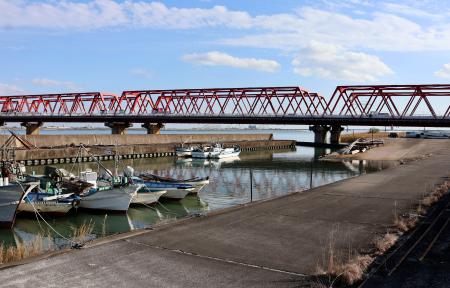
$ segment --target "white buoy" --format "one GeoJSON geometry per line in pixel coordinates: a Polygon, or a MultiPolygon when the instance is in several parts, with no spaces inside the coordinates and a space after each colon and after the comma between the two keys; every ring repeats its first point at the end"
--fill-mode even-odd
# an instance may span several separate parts
{"type": "Polygon", "coordinates": [[[4,177],[3,180],[3,184],[4,186],[8,186],[9,184],[9,178],[8,177],[4,177]]]}

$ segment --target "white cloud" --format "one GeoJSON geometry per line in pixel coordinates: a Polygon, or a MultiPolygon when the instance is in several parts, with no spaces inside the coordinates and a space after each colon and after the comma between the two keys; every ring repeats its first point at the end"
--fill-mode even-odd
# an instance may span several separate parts
{"type": "Polygon", "coordinates": [[[375,12],[368,17],[360,18],[336,12],[307,7],[303,7],[294,14],[282,14],[266,16],[255,16],[254,21],[255,27],[264,28],[264,32],[254,33],[240,37],[219,40],[219,43],[240,46],[264,48],[273,48],[287,50],[294,50],[304,47],[304,43],[315,41],[344,46],[353,49],[368,49],[388,51],[417,51],[434,50],[439,51],[450,50],[450,25],[441,24],[425,27],[409,19],[392,14],[379,12],[375,12]]]}
{"type": "Polygon", "coordinates": [[[435,76],[443,78],[450,78],[450,63],[446,64],[444,64],[442,69],[439,70],[434,73],[435,75],[435,76]]]}
{"type": "Polygon", "coordinates": [[[151,78],[153,76],[153,72],[144,68],[135,68],[130,71],[130,74],[136,76],[147,78],[151,78]]]}
{"type": "Polygon", "coordinates": [[[168,7],[160,2],[128,1],[122,2],[110,0],[94,0],[86,3],[71,1],[53,1],[33,2],[0,0],[0,27],[14,28],[18,27],[41,28],[70,28],[91,29],[122,26],[135,27],[148,27],[168,29],[184,29],[219,26],[224,26],[238,28],[249,27],[251,23],[251,18],[247,12],[231,11],[223,6],[215,6],[209,9],[168,7]]]}
{"type": "Polygon", "coordinates": [[[322,78],[334,79],[358,82],[376,81],[380,77],[393,74],[393,71],[376,56],[358,52],[348,51],[341,47],[335,45],[325,44],[318,42],[311,42],[308,46],[301,50],[299,54],[294,59],[292,63],[294,67],[294,73],[304,76],[314,76],[322,78]]]}
{"type": "Polygon", "coordinates": [[[69,89],[78,89],[79,87],[75,83],[68,81],[61,81],[45,78],[35,78],[31,80],[31,83],[36,86],[45,87],[63,87],[69,89]]]}
{"type": "Polygon", "coordinates": [[[0,27],[19,28],[74,29],[95,29],[113,27],[165,29],[192,29],[208,27],[222,27],[250,32],[239,38],[223,39],[219,43],[244,46],[297,50],[310,41],[319,41],[336,45],[342,45],[352,49],[369,49],[389,51],[422,51],[427,50],[446,51],[450,50],[450,21],[445,6],[438,10],[443,17],[433,17],[441,20],[430,24],[426,21],[418,22],[409,18],[425,17],[431,19],[431,15],[436,14],[436,7],[429,11],[418,4],[414,5],[358,0],[344,1],[323,0],[329,9],[321,8],[303,7],[289,13],[262,15],[251,15],[245,11],[230,10],[223,6],[214,6],[210,8],[186,8],[170,7],[158,1],[149,2],[133,0],[120,1],[116,0],[91,0],[87,2],[69,1],[20,1],[0,0],[0,27]],[[363,16],[353,15],[347,10],[356,6],[364,8],[369,14],[363,16]],[[333,10],[330,6],[349,6],[340,12],[333,10]],[[368,10],[367,6],[373,6],[368,10]]]}
{"type": "Polygon", "coordinates": [[[410,16],[417,17],[425,18],[433,20],[440,19],[442,16],[436,13],[432,13],[425,10],[414,7],[414,6],[396,3],[383,3],[384,8],[388,11],[394,14],[410,16]]]}
{"type": "Polygon", "coordinates": [[[210,51],[212,52],[197,54],[197,53],[185,55],[182,58],[182,60],[193,63],[202,65],[213,66],[227,66],[239,68],[251,69],[263,71],[268,72],[273,72],[277,71],[280,67],[279,63],[273,60],[260,59],[252,58],[239,58],[225,53],[214,51],[210,51]]]}
{"type": "Polygon", "coordinates": [[[10,84],[0,83],[0,95],[3,96],[18,94],[23,93],[24,91],[22,88],[16,85],[10,84]]]}

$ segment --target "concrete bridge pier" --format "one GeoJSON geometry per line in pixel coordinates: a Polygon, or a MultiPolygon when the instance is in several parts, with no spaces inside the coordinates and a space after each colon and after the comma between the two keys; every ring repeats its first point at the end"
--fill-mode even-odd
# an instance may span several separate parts
{"type": "Polygon", "coordinates": [[[333,125],[332,127],[331,125],[330,143],[333,144],[339,144],[340,140],[341,133],[344,129],[342,126],[338,125],[333,125]]]}
{"type": "Polygon", "coordinates": [[[26,128],[26,135],[39,135],[40,133],[40,127],[44,124],[41,122],[24,122],[20,125],[26,128]]]}
{"type": "Polygon", "coordinates": [[[104,125],[112,129],[111,130],[112,134],[122,135],[126,134],[126,129],[131,127],[134,126],[130,123],[126,122],[109,122],[104,125]]]}
{"type": "Polygon", "coordinates": [[[325,143],[326,139],[327,133],[330,129],[330,127],[326,125],[314,125],[309,127],[309,130],[314,132],[314,142],[317,143],[325,143]]]}
{"type": "Polygon", "coordinates": [[[142,126],[142,127],[147,129],[147,134],[160,134],[160,131],[163,127],[164,129],[164,124],[160,123],[155,124],[151,123],[144,123],[142,126]]]}

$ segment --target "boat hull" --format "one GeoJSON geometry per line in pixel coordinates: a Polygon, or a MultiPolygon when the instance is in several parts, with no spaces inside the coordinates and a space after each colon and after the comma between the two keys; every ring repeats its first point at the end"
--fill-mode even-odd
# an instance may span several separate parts
{"type": "Polygon", "coordinates": [[[138,192],[133,198],[131,202],[131,204],[145,204],[147,205],[152,204],[158,201],[160,197],[166,193],[167,191],[165,190],[161,190],[163,191],[147,192],[138,192]]]}
{"type": "Polygon", "coordinates": [[[49,201],[35,202],[31,203],[27,203],[22,201],[19,206],[18,211],[18,212],[23,213],[35,213],[35,208],[38,213],[54,216],[63,216],[69,212],[72,208],[73,207],[71,203],[57,203],[49,201]]]}
{"type": "Polygon", "coordinates": [[[205,159],[210,157],[210,152],[192,152],[191,156],[193,157],[191,158],[196,158],[205,159]]]}
{"type": "Polygon", "coordinates": [[[220,153],[212,156],[210,157],[214,159],[218,159],[229,158],[238,157],[240,153],[240,151],[236,151],[238,152],[226,153],[220,153]]]}
{"type": "Polygon", "coordinates": [[[194,149],[190,148],[177,148],[175,152],[176,154],[176,156],[181,157],[188,157],[192,156],[192,150],[194,149]]]}
{"type": "Polygon", "coordinates": [[[176,154],[177,157],[188,157],[192,156],[192,152],[190,151],[177,151],[176,154]]]}
{"type": "Polygon", "coordinates": [[[180,200],[185,198],[190,192],[194,190],[194,188],[191,188],[187,189],[173,189],[167,190],[167,192],[161,196],[161,198],[172,199],[180,200]]]}
{"type": "Polygon", "coordinates": [[[12,184],[7,186],[1,186],[0,189],[0,228],[4,228],[8,229],[13,228],[19,204],[22,200],[24,195],[24,191],[22,189],[20,185],[16,185],[12,184]]]}
{"type": "Polygon", "coordinates": [[[93,194],[83,197],[80,202],[80,208],[97,210],[102,210],[123,212],[127,211],[132,200],[135,195],[142,185],[128,185],[130,186],[115,188],[111,189],[98,191],[93,194]]]}

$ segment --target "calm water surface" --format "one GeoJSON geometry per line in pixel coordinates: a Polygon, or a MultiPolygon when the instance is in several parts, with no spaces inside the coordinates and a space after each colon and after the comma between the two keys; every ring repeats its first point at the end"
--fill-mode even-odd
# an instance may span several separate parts
{"type": "MultiPolygon", "coordinates": [[[[92,221],[94,225],[94,236],[98,237],[138,229],[147,228],[161,221],[167,221],[186,216],[225,208],[257,200],[272,198],[309,188],[311,184],[315,187],[347,178],[380,170],[390,166],[390,162],[370,161],[332,162],[318,161],[316,157],[323,154],[325,150],[298,146],[296,150],[253,152],[243,152],[238,159],[208,160],[178,159],[174,157],[168,157],[148,159],[129,159],[119,163],[123,167],[129,165],[134,167],[136,171],[146,171],[165,176],[184,178],[209,176],[212,182],[207,186],[196,196],[189,195],[181,201],[165,201],[149,207],[130,207],[127,214],[103,213],[94,213],[82,211],[75,211],[61,218],[46,218],[47,222],[59,233],[65,236],[70,235],[73,229],[87,221],[92,221]],[[253,175],[253,188],[250,187],[250,170],[253,175]]],[[[34,235],[49,229],[43,221],[38,221],[34,218],[24,218],[19,215],[14,230],[0,230],[0,240],[9,245],[30,239],[34,235]]],[[[274,133],[274,139],[292,139],[308,141],[311,133],[303,131],[279,131],[274,133]]],[[[62,167],[76,174],[79,169],[87,168],[98,169],[97,164],[93,163],[82,163],[81,167],[73,164],[63,164],[54,166],[62,167]]],[[[39,174],[43,172],[44,166],[27,167],[28,172],[34,171],[39,174]]],[[[63,240],[55,234],[55,243],[64,244],[63,240]]],[[[104,162],[105,166],[112,167],[113,162],[104,162]]]]}

